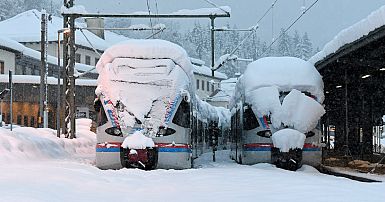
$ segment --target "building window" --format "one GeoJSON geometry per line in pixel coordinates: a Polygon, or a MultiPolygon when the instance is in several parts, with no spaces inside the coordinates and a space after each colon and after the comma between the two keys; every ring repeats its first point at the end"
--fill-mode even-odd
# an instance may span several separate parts
{"type": "Polygon", "coordinates": [[[28,65],[25,69],[24,75],[32,75],[32,68],[29,66],[28,65]]]}
{"type": "Polygon", "coordinates": [[[0,74],[4,74],[4,70],[5,72],[4,68],[5,70],[4,62],[5,61],[0,61],[0,74]]]}
{"type": "Polygon", "coordinates": [[[77,53],[75,55],[75,61],[76,63],[80,63],[81,57],[81,55],[77,53]]]}
{"type": "Polygon", "coordinates": [[[205,84],[204,80],[202,80],[202,89],[204,92],[205,88],[204,84],[205,84]]]}
{"type": "Polygon", "coordinates": [[[30,118],[30,125],[31,127],[35,127],[35,118],[36,117],[32,116],[30,118]]]}
{"type": "Polygon", "coordinates": [[[33,68],[33,75],[40,75],[40,71],[39,67],[34,65],[33,68]]]}
{"type": "Polygon", "coordinates": [[[17,125],[21,125],[22,120],[22,116],[21,115],[17,115],[17,125]]]}
{"type": "Polygon", "coordinates": [[[85,57],[85,63],[86,65],[90,65],[91,63],[90,64],[91,57],[87,55],[85,57]]]}
{"type": "Polygon", "coordinates": [[[22,75],[23,73],[23,67],[20,65],[16,65],[15,75],[22,75]]]}
{"type": "Polygon", "coordinates": [[[212,92],[214,92],[214,85],[210,86],[212,87],[212,92]]]}
{"type": "Polygon", "coordinates": [[[99,59],[100,58],[95,58],[95,67],[97,63],[99,59]]]}
{"type": "Polygon", "coordinates": [[[210,83],[211,82],[207,81],[207,91],[210,91],[210,83]]]}
{"type": "Polygon", "coordinates": [[[28,116],[24,116],[24,126],[28,126],[28,116]]]}
{"type": "Polygon", "coordinates": [[[196,82],[196,88],[199,89],[199,79],[197,79],[196,82]]]}

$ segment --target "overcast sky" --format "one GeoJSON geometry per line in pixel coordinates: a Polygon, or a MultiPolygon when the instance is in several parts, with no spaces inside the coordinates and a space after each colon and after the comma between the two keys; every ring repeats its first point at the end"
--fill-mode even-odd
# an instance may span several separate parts
{"type": "MultiPolygon", "coordinates": [[[[310,9],[290,30],[297,30],[301,33],[308,32],[310,38],[313,42],[315,47],[321,48],[337,34],[341,30],[348,27],[369,15],[373,11],[385,4],[385,0],[319,0],[312,9],[310,9]]],[[[260,24],[260,28],[258,31],[259,36],[266,41],[271,41],[272,37],[272,29],[275,37],[278,34],[281,27],[287,28],[300,14],[302,5],[309,6],[316,0],[278,0],[274,8],[273,19],[270,12],[260,24]]],[[[216,20],[219,26],[227,23],[236,24],[238,28],[246,28],[252,26],[265,12],[271,5],[274,0],[210,0],[221,6],[230,6],[232,10],[230,18],[216,20]]],[[[147,11],[147,5],[146,0],[75,0],[75,4],[84,5],[88,12],[103,12],[130,13],[136,11],[147,11]]],[[[157,1],[158,13],[167,13],[182,9],[194,9],[212,6],[203,0],[149,0],[151,11],[156,12],[155,2],[157,1]]],[[[193,24],[195,20],[179,20],[184,27],[193,24]]]]}

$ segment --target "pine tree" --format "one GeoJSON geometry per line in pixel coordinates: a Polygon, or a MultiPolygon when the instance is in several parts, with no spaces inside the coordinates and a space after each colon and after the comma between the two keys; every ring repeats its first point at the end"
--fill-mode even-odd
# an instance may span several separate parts
{"type": "Polygon", "coordinates": [[[299,34],[297,30],[295,30],[292,42],[293,42],[292,45],[292,51],[293,55],[292,56],[300,58],[302,53],[301,48],[302,41],[299,34]]]}
{"type": "Polygon", "coordinates": [[[278,36],[282,36],[278,39],[277,54],[279,56],[291,56],[292,54],[291,50],[292,44],[290,36],[287,34],[283,28],[281,28],[280,35],[278,36]]]}
{"type": "Polygon", "coordinates": [[[312,44],[309,39],[308,36],[307,32],[305,32],[302,38],[302,43],[301,50],[302,48],[301,52],[302,50],[301,58],[305,60],[309,59],[312,55],[313,51],[312,44]]]}

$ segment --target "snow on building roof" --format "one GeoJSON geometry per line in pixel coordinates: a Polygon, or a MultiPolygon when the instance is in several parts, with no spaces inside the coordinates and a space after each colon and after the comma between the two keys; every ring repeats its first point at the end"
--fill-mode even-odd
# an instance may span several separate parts
{"type": "Polygon", "coordinates": [[[347,44],[351,43],[367,35],[372,31],[376,29],[385,25],[385,5],[380,8],[372,13],[364,19],[345,29],[341,31],[329,42],[325,45],[321,51],[317,53],[309,59],[309,63],[310,62],[314,64],[323,59],[327,57],[327,56],[336,52],[342,47],[347,44]]]}
{"type": "MultiPolygon", "coordinates": [[[[12,78],[12,82],[15,83],[21,83],[36,84],[40,84],[40,76],[34,75],[13,75],[12,78]]],[[[97,86],[96,80],[94,79],[76,79],[75,82],[77,86],[97,86]]],[[[3,83],[8,83],[9,81],[9,75],[7,74],[0,74],[0,82],[3,83]]],[[[48,84],[53,85],[57,85],[58,80],[54,77],[47,77],[47,80],[48,84]]],[[[62,78],[60,82],[62,85],[62,78]]]]}
{"type": "MultiPolygon", "coordinates": [[[[41,12],[35,9],[29,10],[19,14],[9,19],[0,22],[0,35],[10,38],[19,42],[39,42],[41,39],[41,12]]],[[[91,32],[87,30],[83,30],[84,35],[79,31],[75,31],[75,36],[76,44],[91,48],[92,47],[84,36],[85,34],[95,48],[100,50],[104,50],[119,41],[126,40],[129,38],[107,31],[105,31],[106,39],[104,40],[100,38],[91,32]]],[[[63,28],[63,19],[59,17],[52,16],[52,20],[47,23],[48,27],[48,32],[47,36],[49,41],[57,41],[57,31],[63,28]]],[[[84,23],[77,23],[77,26],[84,27],[84,23]]]]}
{"type": "Polygon", "coordinates": [[[280,91],[291,91],[293,88],[301,91],[306,91],[317,97],[321,103],[324,98],[322,77],[316,69],[311,63],[298,58],[290,57],[266,57],[257,60],[249,64],[243,75],[240,79],[245,89],[245,94],[261,87],[273,86],[277,86],[280,91]]]}
{"type": "MultiPolygon", "coordinates": [[[[204,65],[198,66],[200,65],[194,65],[193,63],[193,68],[194,66],[193,72],[199,74],[211,77],[212,76],[212,72],[211,68],[208,67],[204,65]]],[[[227,76],[225,74],[218,71],[215,71],[214,76],[214,78],[217,78],[221,80],[226,79],[227,79],[227,76]]]]}
{"type": "MultiPolygon", "coordinates": [[[[212,72],[210,67],[205,66],[205,62],[202,60],[195,58],[191,58],[190,56],[190,60],[194,67],[193,72],[197,74],[201,74],[202,75],[211,77],[212,76],[212,72]]],[[[225,74],[218,71],[215,71],[214,77],[220,79],[220,80],[227,79],[227,77],[225,74]]]]}
{"type": "MultiPolygon", "coordinates": [[[[41,54],[40,52],[27,47],[21,44],[14,40],[4,37],[0,37],[0,46],[6,47],[6,48],[14,50],[21,53],[26,56],[33,58],[40,61],[41,59],[41,54]]],[[[77,63],[75,64],[75,69],[82,72],[87,71],[95,67],[93,66],[77,63]]],[[[55,57],[48,55],[47,58],[47,62],[53,65],[57,65],[57,57],[55,57]]],[[[96,70],[94,70],[93,73],[96,73],[96,70]]],[[[61,63],[62,65],[62,61],[61,59],[61,63]]]]}
{"type": "Polygon", "coordinates": [[[218,92],[213,96],[211,97],[210,101],[217,102],[230,102],[228,101],[232,98],[230,97],[233,96],[235,88],[237,82],[237,78],[229,78],[231,79],[223,80],[220,83],[220,88],[218,92]]]}

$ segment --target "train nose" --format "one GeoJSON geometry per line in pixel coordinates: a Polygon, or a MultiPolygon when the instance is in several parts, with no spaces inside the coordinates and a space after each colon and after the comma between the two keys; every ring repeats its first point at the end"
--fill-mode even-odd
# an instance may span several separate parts
{"type": "Polygon", "coordinates": [[[302,149],[297,148],[295,149],[291,149],[287,152],[281,152],[279,148],[273,147],[271,151],[271,159],[272,163],[276,165],[279,168],[294,171],[301,167],[302,161],[302,149]]]}

